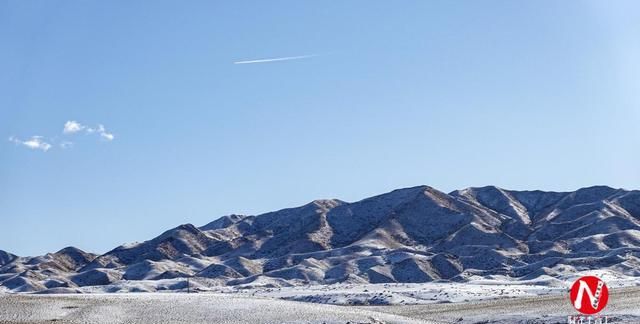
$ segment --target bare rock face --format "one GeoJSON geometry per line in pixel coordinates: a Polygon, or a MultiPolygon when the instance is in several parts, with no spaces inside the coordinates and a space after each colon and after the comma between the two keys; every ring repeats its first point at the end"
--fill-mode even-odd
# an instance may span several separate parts
{"type": "Polygon", "coordinates": [[[197,276],[201,277],[212,278],[223,278],[227,279],[232,278],[239,278],[244,277],[236,271],[230,267],[222,264],[212,264],[203,270],[197,273],[197,276]]]}
{"type": "Polygon", "coordinates": [[[2,266],[11,262],[17,258],[17,256],[2,250],[0,250],[0,266],[2,266]]]}
{"type": "Polygon", "coordinates": [[[86,286],[107,285],[115,282],[121,279],[122,277],[121,273],[117,271],[108,269],[93,269],[95,270],[90,270],[72,276],[71,279],[76,285],[81,286],[86,286]]]}
{"type": "Polygon", "coordinates": [[[189,224],[181,225],[145,242],[120,246],[99,256],[71,247],[39,257],[25,258],[0,251],[0,285],[14,292],[73,290],[85,286],[108,285],[120,282],[159,282],[152,290],[183,289],[184,283],[170,280],[188,277],[201,278],[215,284],[238,285],[269,285],[328,284],[338,282],[427,282],[437,280],[464,281],[469,275],[482,276],[504,275],[519,279],[530,279],[542,275],[555,276],[566,270],[608,269],[633,276],[640,275],[640,191],[629,191],[601,186],[585,188],[572,192],[514,191],[491,186],[459,190],[446,194],[426,185],[398,190],[352,203],[336,200],[317,200],[305,205],[255,216],[235,215],[225,216],[199,228],[189,224]]]}
{"type": "Polygon", "coordinates": [[[85,252],[77,248],[73,247],[67,247],[51,255],[51,261],[49,262],[49,266],[59,269],[63,271],[76,271],[85,266],[95,259],[97,255],[90,253],[85,252]]]}

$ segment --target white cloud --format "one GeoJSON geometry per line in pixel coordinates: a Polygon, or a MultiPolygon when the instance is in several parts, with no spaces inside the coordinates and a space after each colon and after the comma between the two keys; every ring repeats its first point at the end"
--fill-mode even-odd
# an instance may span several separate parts
{"type": "Polygon", "coordinates": [[[114,139],[114,135],[110,133],[108,133],[104,132],[106,133],[101,133],[100,136],[104,139],[108,141],[112,141],[114,139]]]}
{"type": "Polygon", "coordinates": [[[64,125],[63,133],[66,134],[71,134],[76,133],[85,129],[87,127],[75,121],[71,120],[67,121],[64,125]]]}
{"type": "Polygon", "coordinates": [[[63,131],[64,134],[72,134],[77,133],[83,131],[88,134],[98,133],[100,137],[104,140],[108,141],[112,141],[115,137],[113,133],[108,132],[104,126],[104,125],[100,124],[95,128],[84,125],[74,120],[70,120],[65,123],[63,131]]]}
{"type": "MultiPolygon", "coordinates": [[[[62,149],[68,149],[73,147],[74,143],[66,140],[60,140],[56,137],[50,138],[46,138],[42,136],[32,136],[28,139],[22,140],[12,135],[8,140],[16,145],[23,146],[35,150],[40,150],[45,152],[52,148],[54,145],[62,149]]],[[[99,124],[94,128],[84,125],[74,120],[68,120],[64,125],[63,130],[63,134],[68,135],[74,135],[79,133],[88,134],[97,134],[102,140],[110,142],[114,140],[115,136],[114,134],[106,130],[105,125],[99,124]]]]}
{"type": "Polygon", "coordinates": [[[42,136],[33,136],[29,139],[24,141],[17,138],[13,136],[12,135],[9,139],[9,141],[10,141],[17,145],[21,145],[31,149],[37,149],[41,150],[45,152],[49,150],[51,148],[51,144],[48,143],[44,141],[42,136]]]}
{"type": "Polygon", "coordinates": [[[60,148],[64,149],[68,149],[73,147],[73,142],[68,141],[64,141],[59,144],[60,148]]]}
{"type": "Polygon", "coordinates": [[[97,131],[103,139],[107,141],[111,141],[114,139],[114,135],[111,133],[107,132],[103,125],[99,124],[98,127],[97,131]]]}
{"type": "Polygon", "coordinates": [[[236,64],[246,64],[263,63],[274,62],[283,61],[296,60],[309,58],[319,56],[319,54],[312,54],[308,55],[294,56],[287,57],[269,58],[250,60],[238,61],[232,63],[236,64]]]}

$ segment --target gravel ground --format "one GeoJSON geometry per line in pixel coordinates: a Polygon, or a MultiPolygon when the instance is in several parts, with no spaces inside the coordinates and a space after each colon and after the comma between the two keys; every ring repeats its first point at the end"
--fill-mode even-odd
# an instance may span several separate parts
{"type": "MultiPolygon", "coordinates": [[[[568,298],[568,293],[559,295],[502,299],[463,303],[402,306],[370,306],[365,309],[394,314],[398,314],[415,319],[434,320],[446,323],[523,323],[531,324],[538,323],[567,323],[567,315],[577,315],[568,298]]],[[[609,316],[609,323],[640,323],[640,287],[611,289],[608,305],[600,314],[609,316]]]]}
{"type": "Polygon", "coordinates": [[[0,323],[125,323],[129,324],[144,323],[423,323],[424,321],[414,320],[394,314],[379,313],[365,309],[279,300],[212,294],[143,293],[135,294],[63,295],[0,295],[0,323]]]}
{"type": "MultiPolygon", "coordinates": [[[[565,295],[501,299],[476,302],[405,306],[377,306],[355,307],[305,303],[273,299],[214,294],[141,293],[133,294],[51,295],[0,295],[0,323],[199,323],[528,323],[567,323],[567,315],[576,314],[565,295]]],[[[608,305],[603,314],[609,315],[609,323],[640,323],[640,287],[612,289],[608,305]]]]}

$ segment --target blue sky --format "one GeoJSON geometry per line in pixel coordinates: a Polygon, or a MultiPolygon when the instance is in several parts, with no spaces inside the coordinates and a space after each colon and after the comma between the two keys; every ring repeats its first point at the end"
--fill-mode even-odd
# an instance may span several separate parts
{"type": "Polygon", "coordinates": [[[633,1],[248,1],[13,1],[0,1],[0,169],[0,248],[21,255],[37,255],[71,245],[100,253],[126,242],[145,240],[181,223],[201,225],[228,213],[259,213],[303,204],[317,198],[337,198],[352,201],[401,187],[428,184],[444,191],[491,184],[513,189],[572,190],[597,183],[637,190],[640,182],[640,3],[633,1]],[[238,64],[234,62],[310,55],[292,60],[238,64]],[[77,132],[62,133],[67,121],[79,122],[77,132]],[[23,144],[40,135],[35,150],[23,144]],[[112,141],[100,134],[113,134],[112,141]]]}

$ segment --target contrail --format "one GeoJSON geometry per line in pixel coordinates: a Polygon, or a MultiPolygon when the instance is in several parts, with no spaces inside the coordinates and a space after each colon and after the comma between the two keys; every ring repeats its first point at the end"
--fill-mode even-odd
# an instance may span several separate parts
{"type": "Polygon", "coordinates": [[[319,54],[310,54],[312,55],[292,56],[288,57],[270,58],[253,60],[239,61],[234,62],[234,64],[245,64],[264,63],[282,61],[295,60],[309,58],[317,56],[319,56],[319,54]]]}

